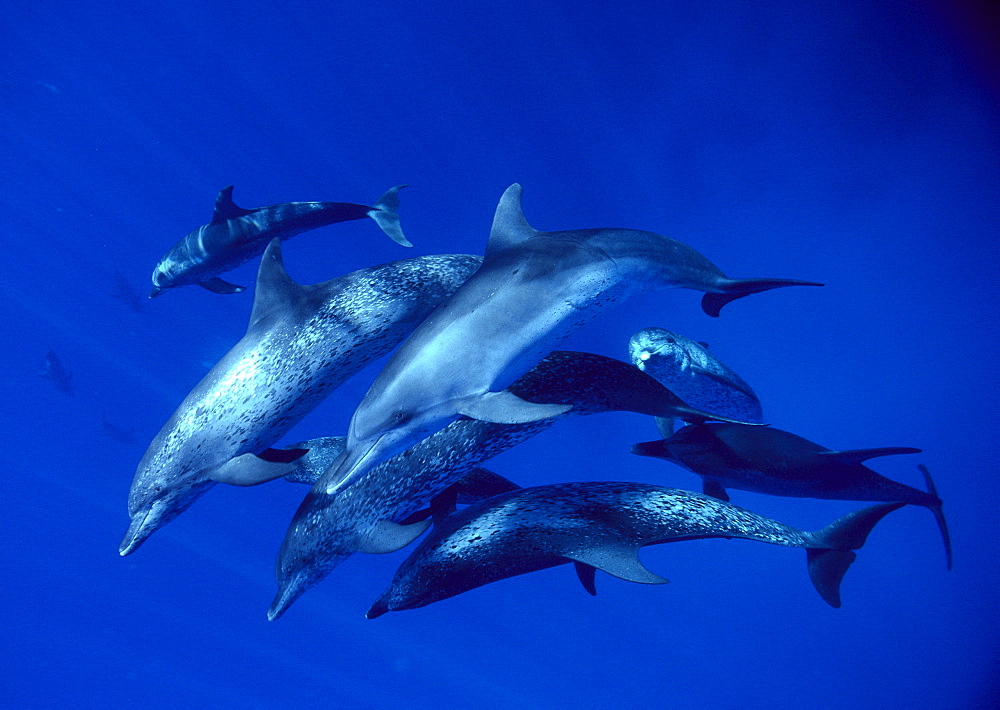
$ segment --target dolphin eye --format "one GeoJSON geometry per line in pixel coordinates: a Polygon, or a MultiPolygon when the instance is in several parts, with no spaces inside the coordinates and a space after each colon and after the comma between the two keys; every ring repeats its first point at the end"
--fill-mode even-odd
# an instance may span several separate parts
{"type": "Polygon", "coordinates": [[[401,425],[409,422],[412,418],[412,413],[401,410],[397,410],[392,416],[393,423],[397,425],[401,425]]]}

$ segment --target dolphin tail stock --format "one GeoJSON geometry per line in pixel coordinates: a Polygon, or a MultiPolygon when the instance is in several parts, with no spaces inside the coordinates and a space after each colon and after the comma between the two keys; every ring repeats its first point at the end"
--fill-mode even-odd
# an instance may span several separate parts
{"type": "Polygon", "coordinates": [[[923,475],[929,495],[933,496],[937,500],[937,504],[927,506],[929,510],[933,513],[940,531],[945,549],[948,570],[952,570],[952,548],[950,535],[946,520],[943,514],[942,503],[930,474],[927,468],[922,464],[917,467],[923,475]]]}
{"type": "Polygon", "coordinates": [[[822,598],[834,608],[841,608],[840,585],[844,575],[857,556],[853,551],[863,546],[871,530],[884,516],[907,504],[900,502],[875,505],[852,512],[811,535],[817,544],[806,549],[808,570],[812,583],[822,598]]]}
{"type": "Polygon", "coordinates": [[[789,286],[820,286],[825,285],[820,283],[800,280],[763,278],[757,279],[728,279],[721,287],[722,291],[715,293],[705,293],[702,299],[702,308],[707,315],[714,317],[719,317],[721,308],[730,302],[753,294],[777,288],[789,286]]]}
{"type": "Polygon", "coordinates": [[[399,185],[391,188],[385,192],[367,213],[392,240],[405,247],[413,246],[406,238],[401,228],[398,211],[399,202],[398,197],[398,191],[408,185],[399,185]]]}

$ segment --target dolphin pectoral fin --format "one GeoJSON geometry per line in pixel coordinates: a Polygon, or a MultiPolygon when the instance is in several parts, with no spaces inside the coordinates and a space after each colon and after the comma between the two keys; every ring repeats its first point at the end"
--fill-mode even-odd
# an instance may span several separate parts
{"type": "Polygon", "coordinates": [[[232,284],[217,277],[206,281],[199,282],[198,285],[211,292],[219,294],[228,294],[239,293],[245,291],[247,287],[232,284]]]}
{"type": "Polygon", "coordinates": [[[607,545],[593,547],[562,554],[562,556],[577,562],[585,564],[627,581],[646,584],[663,584],[669,582],[664,578],[651,572],[643,566],[638,556],[638,548],[624,545],[607,545]]]}
{"type": "Polygon", "coordinates": [[[706,495],[725,502],[730,502],[730,496],[723,486],[718,481],[707,479],[703,479],[703,493],[706,495]]]}
{"type": "Polygon", "coordinates": [[[564,414],[573,408],[570,404],[536,404],[520,398],[507,390],[497,392],[488,392],[484,395],[472,397],[462,403],[458,408],[458,414],[482,421],[501,424],[516,424],[532,422],[555,417],[564,414]]]}
{"type": "Polygon", "coordinates": [[[926,486],[929,494],[939,501],[936,505],[928,506],[935,517],[944,545],[946,554],[947,568],[950,572],[952,568],[952,549],[949,530],[944,516],[941,502],[937,492],[936,487],[927,468],[921,464],[917,468],[922,474],[925,480],[926,486]]]}
{"type": "Polygon", "coordinates": [[[637,443],[631,447],[630,452],[635,455],[651,457],[674,461],[665,444],[665,440],[656,440],[652,441],[637,443]]]}
{"type": "Polygon", "coordinates": [[[732,279],[724,284],[722,293],[705,293],[702,299],[702,310],[711,317],[718,317],[722,307],[732,301],[757,293],[781,287],[802,285],[809,286],[823,286],[821,283],[797,280],[783,279],[732,279]]]}
{"type": "Polygon", "coordinates": [[[401,228],[398,211],[398,191],[408,185],[401,185],[388,189],[366,214],[379,225],[383,232],[400,245],[407,247],[413,246],[406,238],[401,228]]]}
{"type": "Polygon", "coordinates": [[[597,595],[595,578],[596,570],[594,567],[578,561],[574,561],[574,566],[578,579],[586,591],[593,596],[597,595]]]}
{"type": "Polygon", "coordinates": [[[295,470],[296,466],[294,462],[272,462],[249,453],[235,457],[224,463],[206,472],[209,479],[216,482],[240,486],[252,486],[268,482],[282,477],[295,470]]]}
{"type": "Polygon", "coordinates": [[[406,525],[397,524],[387,520],[383,520],[377,523],[373,529],[365,536],[358,551],[371,554],[383,554],[393,552],[407,546],[429,528],[431,524],[431,520],[425,520],[406,525]]]}
{"type": "Polygon", "coordinates": [[[922,453],[920,449],[908,447],[884,447],[879,448],[838,451],[828,451],[818,452],[818,455],[835,461],[840,464],[849,465],[860,464],[869,459],[893,455],[911,454],[922,453]]]}
{"type": "Polygon", "coordinates": [[[211,222],[218,223],[244,216],[254,211],[238,207],[232,200],[233,185],[229,185],[221,190],[216,199],[213,215],[211,222]]]}
{"type": "Polygon", "coordinates": [[[905,503],[886,503],[867,507],[853,512],[835,521],[823,529],[811,534],[817,544],[806,549],[808,570],[811,581],[819,594],[832,607],[837,608],[841,607],[840,585],[844,575],[857,556],[853,551],[862,547],[873,527],[887,514],[905,505],[905,503]]]}
{"type": "Polygon", "coordinates": [[[528,222],[524,216],[521,206],[522,187],[516,183],[507,188],[500,200],[496,210],[486,251],[487,258],[492,254],[509,248],[519,244],[538,233],[528,222]]]}

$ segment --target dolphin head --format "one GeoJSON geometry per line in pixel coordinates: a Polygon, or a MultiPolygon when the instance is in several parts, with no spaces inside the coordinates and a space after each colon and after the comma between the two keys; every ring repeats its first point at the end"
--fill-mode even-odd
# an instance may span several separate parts
{"type": "Polygon", "coordinates": [[[415,407],[402,404],[391,406],[369,406],[363,401],[353,416],[349,429],[346,449],[324,477],[327,486],[326,491],[329,495],[349,485],[378,464],[409,448],[420,441],[443,428],[459,416],[455,402],[450,401],[428,405],[421,403],[415,407]]]}
{"type": "Polygon", "coordinates": [[[276,620],[304,593],[324,579],[338,564],[359,549],[358,536],[352,522],[351,508],[340,518],[335,510],[327,510],[334,501],[317,486],[307,496],[301,505],[288,529],[277,559],[275,573],[279,589],[268,611],[268,620],[276,620]]]}
{"type": "Polygon", "coordinates": [[[132,553],[154,532],[172,520],[185,510],[212,485],[213,481],[200,476],[192,475],[190,470],[179,470],[164,459],[163,451],[154,451],[152,455],[148,452],[139,465],[129,493],[128,509],[131,520],[129,528],[120,545],[120,555],[126,556],[132,553]]]}
{"type": "Polygon", "coordinates": [[[630,361],[641,370],[647,371],[666,367],[674,369],[686,369],[690,364],[690,355],[685,345],[686,339],[668,330],[661,328],[646,328],[633,335],[629,343],[630,361]]]}
{"type": "MultiPolygon", "coordinates": [[[[401,565],[389,587],[370,608],[366,613],[366,618],[374,619],[390,611],[400,611],[419,608],[455,595],[465,590],[446,592],[446,583],[417,561],[422,545],[401,565]]],[[[439,571],[446,573],[447,569],[439,571]]]]}
{"type": "Polygon", "coordinates": [[[152,288],[149,294],[149,298],[154,298],[160,295],[166,291],[177,286],[176,279],[176,263],[168,257],[164,257],[155,267],[151,277],[152,283],[152,288]]]}

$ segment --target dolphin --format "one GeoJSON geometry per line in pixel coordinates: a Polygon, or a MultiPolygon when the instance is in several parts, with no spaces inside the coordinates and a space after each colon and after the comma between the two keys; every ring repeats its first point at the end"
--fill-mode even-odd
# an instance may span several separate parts
{"type": "MultiPolygon", "coordinates": [[[[552,426],[558,418],[614,411],[631,411],[652,416],[673,416],[699,422],[715,416],[692,409],[654,379],[626,363],[607,357],[587,353],[555,351],[510,387],[511,393],[527,402],[554,402],[570,407],[566,412],[546,419],[517,424],[501,424],[462,418],[414,446],[364,473],[355,484],[332,495],[327,493],[329,470],[319,478],[299,508],[287,532],[275,567],[279,590],[270,609],[268,618],[277,619],[296,599],[327,576],[342,561],[356,552],[383,553],[403,548],[427,529],[425,508],[457,482],[466,479],[477,465],[552,426]]],[[[315,452],[316,444],[304,441],[296,446],[310,450],[299,469],[312,470],[337,455],[345,445],[344,440],[328,440],[326,454],[315,452]]],[[[462,490],[451,489],[461,500],[462,490]]]]}
{"type": "MultiPolygon", "coordinates": [[[[763,413],[758,397],[742,378],[720,361],[709,351],[706,343],[694,341],[669,330],[650,327],[635,333],[629,341],[629,354],[633,365],[653,376],[692,406],[721,414],[746,422],[763,423],[763,413]]],[[[673,420],[657,420],[664,437],[673,434],[673,420]]]]}
{"type": "Polygon", "coordinates": [[[704,493],[723,500],[729,501],[726,487],[779,496],[862,501],[899,501],[928,508],[934,515],[944,542],[948,569],[953,565],[950,538],[940,499],[926,467],[919,467],[928,488],[926,492],[886,478],[862,464],[868,459],[892,455],[920,453],[920,449],[896,447],[838,451],[828,449],[789,432],[771,427],[746,427],[731,423],[685,426],[668,439],[637,444],[631,449],[635,454],[660,458],[677,464],[703,478],[704,493]]]}
{"type": "Polygon", "coordinates": [[[418,608],[495,581],[571,562],[588,592],[595,594],[594,577],[596,568],[627,581],[658,585],[668,581],[647,569],[637,556],[641,546],[704,538],[741,538],[806,550],[809,575],[820,596],[833,607],[840,607],[840,581],[876,522],[904,503],[875,505],[850,514],[816,532],[805,532],[708,496],[677,489],[637,483],[591,482],[548,485],[517,490],[492,498],[453,514],[437,525],[401,565],[387,591],[372,606],[366,616],[373,619],[387,612],[418,608]]]}
{"type": "Polygon", "coordinates": [[[75,394],[72,382],[72,373],[66,369],[58,356],[53,349],[49,348],[45,356],[44,363],[44,368],[40,375],[42,377],[51,380],[57,389],[67,395],[72,396],[75,394]]]}
{"type": "Polygon", "coordinates": [[[290,455],[267,449],[344,381],[395,346],[479,267],[480,257],[468,255],[423,256],[360,270],[314,286],[292,282],[283,266],[278,238],[267,247],[259,270],[255,300],[247,332],[188,395],[153,440],[139,464],[129,495],[131,525],[120,547],[122,556],[131,553],[153,532],[178,515],[216,482],[248,486],[281,476],[289,471],[290,455]]]}
{"type": "Polygon", "coordinates": [[[225,294],[242,292],[246,288],[225,282],[217,276],[259,256],[273,238],[283,241],[306,231],[336,223],[370,217],[396,242],[407,247],[411,246],[401,231],[398,214],[398,192],[403,186],[393,187],[385,193],[373,207],[358,204],[333,202],[292,202],[247,209],[236,206],[232,199],[233,185],[222,189],[217,197],[211,222],[194,230],[174,245],[159,261],[152,274],[153,287],[149,295],[153,298],[172,288],[195,284],[215,293],[225,294]]]}
{"type": "Polygon", "coordinates": [[[705,311],[714,316],[725,303],[758,292],[791,285],[819,285],[811,282],[776,279],[730,279],[696,250],[660,234],[629,229],[590,229],[541,233],[530,227],[521,210],[521,186],[516,183],[506,190],[497,208],[482,268],[414,332],[387,363],[354,413],[349,427],[347,448],[339,463],[329,492],[350,485],[360,474],[463,416],[496,423],[520,423],[556,416],[566,409],[552,403],[528,404],[504,389],[545,357],[562,338],[594,317],[601,308],[636,293],[671,287],[706,291],[702,304],[705,311]]]}

